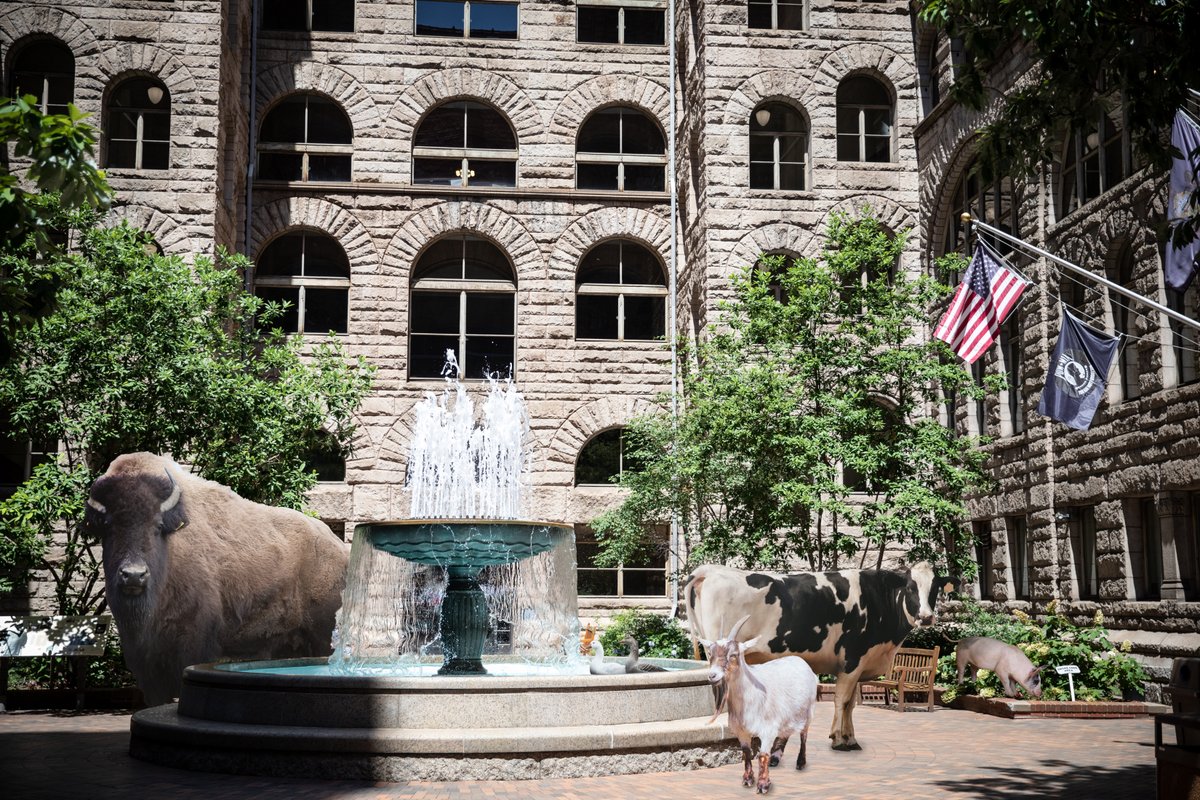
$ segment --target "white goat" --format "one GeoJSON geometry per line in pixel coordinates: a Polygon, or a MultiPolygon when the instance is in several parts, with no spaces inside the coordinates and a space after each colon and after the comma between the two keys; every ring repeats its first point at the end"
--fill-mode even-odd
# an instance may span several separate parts
{"type": "Polygon", "coordinates": [[[743,643],[736,641],[737,632],[750,617],[746,616],[737,622],[727,636],[716,641],[701,640],[710,657],[709,682],[723,689],[723,700],[712,720],[725,708],[728,712],[728,725],[740,743],[744,760],[743,786],[750,786],[754,780],[752,743],[756,737],[759,743],[757,756],[759,767],[756,789],[758,793],[766,794],[771,784],[769,777],[769,763],[773,751],[781,753],[789,737],[799,731],[801,742],[795,768],[802,769],[806,762],[806,743],[817,695],[817,679],[811,667],[799,656],[788,656],[760,664],[748,665],[743,652],[757,641],[757,637],[743,643]]]}

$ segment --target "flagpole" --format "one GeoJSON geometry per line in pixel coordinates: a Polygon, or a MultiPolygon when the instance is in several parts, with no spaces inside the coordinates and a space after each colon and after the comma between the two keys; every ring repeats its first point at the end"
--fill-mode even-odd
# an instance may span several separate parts
{"type": "Polygon", "coordinates": [[[964,212],[960,217],[967,226],[968,236],[971,226],[978,227],[1015,245],[1046,258],[1076,274],[1094,281],[1127,298],[1145,304],[1168,317],[1195,330],[1200,330],[1200,322],[1183,315],[1144,296],[1091,271],[1072,263],[989,224],[974,219],[971,214],[964,212]]]}

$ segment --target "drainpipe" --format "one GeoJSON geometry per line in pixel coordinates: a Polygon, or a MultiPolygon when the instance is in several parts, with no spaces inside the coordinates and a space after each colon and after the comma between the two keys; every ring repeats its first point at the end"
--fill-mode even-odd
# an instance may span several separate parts
{"type": "MultiPolygon", "coordinates": [[[[677,241],[678,236],[677,207],[678,198],[676,175],[676,0],[668,0],[669,72],[668,80],[669,100],[668,174],[670,198],[669,290],[670,304],[668,319],[671,347],[671,409],[673,424],[678,420],[678,349],[677,310],[678,296],[677,273],[678,268],[677,241]]],[[[678,573],[680,566],[680,526],[678,513],[673,511],[671,519],[669,553],[671,616],[675,616],[678,606],[678,573]]]]}
{"type": "MultiPolygon", "coordinates": [[[[250,38],[248,154],[246,171],[244,236],[243,246],[248,256],[251,242],[253,195],[253,183],[256,170],[256,106],[258,11],[258,0],[250,0],[250,38]]],[[[244,277],[244,286],[247,293],[253,289],[253,267],[246,269],[244,277]]]]}

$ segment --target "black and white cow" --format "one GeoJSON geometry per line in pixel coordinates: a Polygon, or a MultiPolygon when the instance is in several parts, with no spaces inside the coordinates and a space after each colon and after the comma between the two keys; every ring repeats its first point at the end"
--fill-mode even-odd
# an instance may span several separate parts
{"type": "Polygon", "coordinates": [[[689,577],[685,593],[689,624],[694,639],[716,640],[737,620],[749,614],[750,619],[739,631],[739,640],[759,639],[746,653],[747,662],[758,663],[793,654],[804,658],[816,673],[836,674],[835,712],[830,736],[834,750],[860,749],[855,739],[852,718],[856,684],[887,672],[897,648],[914,627],[934,624],[938,594],[957,590],[957,579],[936,576],[929,562],[920,562],[906,571],[845,570],[833,572],[787,574],[745,571],[719,565],[702,565],[689,577]]]}

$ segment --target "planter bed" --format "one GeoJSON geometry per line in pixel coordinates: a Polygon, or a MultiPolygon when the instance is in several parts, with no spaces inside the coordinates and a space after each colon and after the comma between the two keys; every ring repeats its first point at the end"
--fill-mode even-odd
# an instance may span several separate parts
{"type": "Polygon", "coordinates": [[[1142,701],[1123,702],[1119,701],[1106,701],[1084,702],[1031,700],[1002,698],[985,698],[974,695],[961,695],[948,704],[951,708],[967,710],[1011,719],[1030,718],[1057,718],[1112,719],[1131,718],[1170,712],[1169,708],[1161,704],[1142,701]]]}

